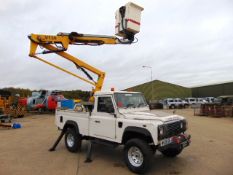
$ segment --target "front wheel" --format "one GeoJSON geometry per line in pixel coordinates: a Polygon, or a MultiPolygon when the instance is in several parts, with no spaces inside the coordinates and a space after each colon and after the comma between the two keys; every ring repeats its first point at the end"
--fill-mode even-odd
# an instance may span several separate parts
{"type": "Polygon", "coordinates": [[[124,158],[127,166],[132,172],[137,173],[145,173],[148,169],[150,165],[151,157],[152,159],[153,152],[151,148],[145,141],[138,139],[130,139],[126,144],[124,148],[124,158]]]}
{"type": "Polygon", "coordinates": [[[66,147],[68,150],[68,151],[72,152],[76,152],[80,150],[81,149],[81,145],[82,139],[80,134],[76,133],[76,131],[72,128],[68,128],[65,135],[65,143],[66,147]]]}
{"type": "Polygon", "coordinates": [[[162,153],[162,154],[167,157],[175,157],[181,153],[182,152],[182,148],[169,148],[160,152],[162,153]]]}

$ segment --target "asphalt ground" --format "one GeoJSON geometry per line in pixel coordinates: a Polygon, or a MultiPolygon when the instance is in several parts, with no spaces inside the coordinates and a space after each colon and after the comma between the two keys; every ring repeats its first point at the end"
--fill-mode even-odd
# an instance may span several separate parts
{"type": "MultiPolygon", "coordinates": [[[[93,161],[90,163],[85,163],[87,144],[83,141],[81,153],[71,153],[66,150],[63,139],[54,152],[47,151],[52,145],[60,133],[57,129],[54,123],[54,115],[50,114],[33,115],[14,120],[20,123],[24,126],[20,129],[10,129],[0,128],[0,175],[88,175],[109,175],[132,174],[125,165],[123,159],[123,150],[121,146],[115,149],[100,145],[94,145],[93,154],[93,161]]],[[[221,175],[233,175],[233,118],[220,118],[193,116],[193,109],[180,109],[175,112],[186,117],[189,123],[188,133],[192,135],[192,144],[184,150],[177,158],[167,158],[157,152],[152,161],[152,166],[150,170],[147,174],[160,175],[221,175]]],[[[165,112],[172,113],[172,109],[165,112]]]]}

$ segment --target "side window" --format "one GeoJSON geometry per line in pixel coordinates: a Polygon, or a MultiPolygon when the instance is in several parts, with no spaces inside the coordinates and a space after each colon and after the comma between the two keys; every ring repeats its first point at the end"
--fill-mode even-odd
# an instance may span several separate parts
{"type": "Polygon", "coordinates": [[[98,103],[97,112],[103,112],[110,113],[114,113],[114,109],[111,97],[98,97],[98,103]]]}

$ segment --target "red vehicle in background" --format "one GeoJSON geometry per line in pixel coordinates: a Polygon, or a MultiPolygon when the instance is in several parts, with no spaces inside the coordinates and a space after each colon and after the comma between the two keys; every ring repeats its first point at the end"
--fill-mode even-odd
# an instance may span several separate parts
{"type": "MultiPolygon", "coordinates": [[[[62,95],[60,91],[52,91],[42,90],[38,92],[32,92],[32,96],[28,98],[27,99],[27,106],[28,110],[35,110],[40,112],[45,111],[55,111],[55,110],[57,106],[57,102],[59,102],[63,100],[65,100],[64,96],[62,95]]],[[[21,102],[24,103],[26,102],[21,102]]]]}

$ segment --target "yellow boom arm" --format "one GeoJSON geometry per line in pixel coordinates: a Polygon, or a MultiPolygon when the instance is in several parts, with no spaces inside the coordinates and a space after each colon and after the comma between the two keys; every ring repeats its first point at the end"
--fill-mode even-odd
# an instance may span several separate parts
{"type": "Polygon", "coordinates": [[[71,32],[73,33],[60,33],[56,35],[50,35],[32,34],[28,36],[31,41],[30,46],[30,51],[29,56],[37,59],[47,64],[63,71],[84,81],[94,86],[93,93],[97,92],[95,91],[100,91],[103,85],[104,80],[105,76],[105,72],[102,71],[92,66],[73,56],[66,52],[68,49],[69,45],[91,45],[114,44],[128,44],[132,43],[132,41],[128,41],[122,40],[114,36],[95,35],[91,35],[79,34],[75,32],[71,32]],[[80,69],[89,78],[85,78],[81,76],[67,70],[59,66],[47,61],[42,58],[37,56],[38,53],[36,53],[38,46],[39,46],[47,50],[45,50],[39,54],[42,54],[55,53],[60,56],[74,63],[78,69],[80,69]],[[98,78],[96,82],[94,80],[91,76],[86,70],[90,71],[98,76],[98,78]]]}

